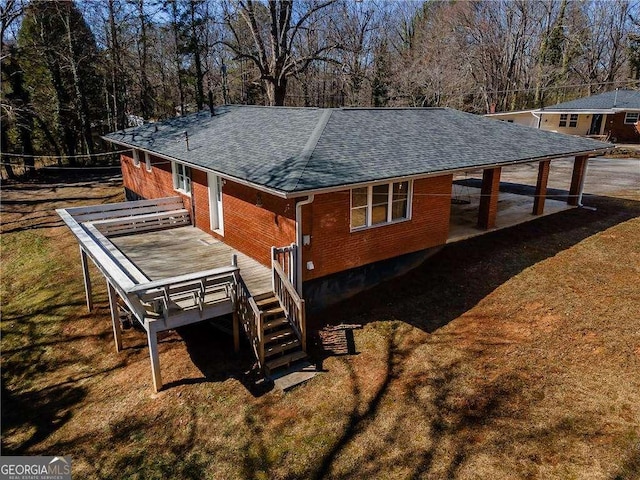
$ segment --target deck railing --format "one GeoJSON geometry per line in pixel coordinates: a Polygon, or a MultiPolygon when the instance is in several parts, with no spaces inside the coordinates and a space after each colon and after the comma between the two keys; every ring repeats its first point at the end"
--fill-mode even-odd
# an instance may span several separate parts
{"type": "Polygon", "coordinates": [[[205,310],[209,307],[232,299],[232,290],[238,270],[238,266],[229,266],[191,274],[182,275],[144,283],[131,288],[128,292],[137,295],[149,314],[155,314],[167,321],[173,316],[185,314],[190,311],[197,311],[200,317],[204,316],[205,310]]]}
{"type": "Polygon", "coordinates": [[[272,259],[276,261],[281,266],[286,278],[288,278],[291,284],[295,286],[297,283],[297,257],[298,253],[296,244],[292,243],[291,245],[283,247],[272,247],[272,259]]]}
{"type": "Polygon", "coordinates": [[[306,330],[305,303],[298,293],[289,277],[278,260],[277,250],[274,246],[272,249],[272,272],[273,290],[281,305],[286,316],[300,340],[302,348],[306,353],[306,330]]]}
{"type": "Polygon", "coordinates": [[[236,304],[235,313],[246,334],[258,360],[260,368],[264,367],[265,352],[264,348],[263,333],[264,312],[260,310],[241,276],[237,274],[236,279],[236,290],[235,294],[236,304]]]}

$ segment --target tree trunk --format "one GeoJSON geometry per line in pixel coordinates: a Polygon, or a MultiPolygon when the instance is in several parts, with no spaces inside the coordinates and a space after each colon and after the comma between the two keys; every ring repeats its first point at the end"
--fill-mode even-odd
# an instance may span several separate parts
{"type": "Polygon", "coordinates": [[[148,78],[147,68],[148,52],[147,26],[145,16],[144,0],[138,0],[137,6],[138,8],[138,19],[140,23],[140,36],[138,44],[138,51],[140,71],[140,107],[143,118],[147,119],[151,117],[153,113],[153,108],[154,98],[151,84],[148,78]]]}
{"type": "Polygon", "coordinates": [[[88,155],[93,155],[94,151],[92,135],[90,123],[88,119],[88,105],[83,91],[81,85],[81,79],[79,78],[75,52],[73,47],[73,43],[71,29],[71,20],[68,10],[64,22],[66,31],[69,60],[73,81],[74,91],[76,97],[78,116],[79,119],[83,142],[85,146],[85,150],[88,155]]]}
{"type": "Polygon", "coordinates": [[[198,111],[202,110],[204,103],[204,94],[203,83],[204,75],[202,66],[201,47],[197,34],[196,27],[196,14],[195,10],[196,4],[194,0],[191,0],[189,5],[190,9],[191,31],[191,40],[190,45],[194,59],[196,74],[196,102],[198,111]]]}
{"type": "Polygon", "coordinates": [[[267,95],[267,99],[270,106],[284,106],[285,102],[286,93],[287,87],[287,79],[280,79],[280,84],[270,80],[265,80],[265,86],[267,95]]]}
{"type": "Polygon", "coordinates": [[[185,114],[185,99],[183,83],[183,77],[181,72],[180,51],[180,43],[178,23],[178,7],[177,2],[173,1],[172,4],[172,28],[175,46],[175,57],[174,59],[177,76],[180,107],[180,112],[183,117],[185,114]]]}
{"type": "Polygon", "coordinates": [[[120,54],[121,54],[116,23],[115,14],[114,0],[109,0],[108,6],[109,12],[109,32],[111,43],[111,68],[112,84],[113,104],[114,126],[116,130],[124,129],[126,125],[125,98],[123,80],[119,77],[124,74],[122,66],[120,54]]]}

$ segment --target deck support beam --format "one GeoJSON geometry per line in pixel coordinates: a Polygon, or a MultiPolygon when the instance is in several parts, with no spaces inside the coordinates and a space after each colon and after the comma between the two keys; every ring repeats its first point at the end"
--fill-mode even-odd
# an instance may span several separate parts
{"type": "Polygon", "coordinates": [[[573,206],[578,206],[581,202],[582,193],[585,179],[588,159],[588,156],[575,156],[574,165],[572,176],[570,189],[567,204],[573,206]]]}
{"type": "Polygon", "coordinates": [[[533,209],[532,214],[535,215],[543,215],[547,190],[547,186],[550,169],[550,160],[545,160],[540,162],[539,163],[538,176],[536,185],[533,209]]]}
{"type": "Polygon", "coordinates": [[[146,325],[148,341],[152,375],[154,391],[157,393],[162,387],[162,381],[160,368],[157,331],[153,322],[146,325]]]}
{"type": "Polygon", "coordinates": [[[110,308],[111,312],[112,324],[116,349],[116,352],[120,352],[122,349],[122,339],[120,319],[118,314],[117,295],[116,291],[109,281],[107,281],[107,286],[109,301],[110,308]]]}
{"type": "Polygon", "coordinates": [[[495,227],[497,214],[501,167],[497,167],[483,170],[483,174],[477,227],[487,230],[495,227]]]}
{"type": "Polygon", "coordinates": [[[239,317],[236,309],[234,306],[233,319],[233,328],[234,350],[235,353],[239,353],[240,349],[240,338],[239,317]]]}
{"type": "Polygon", "coordinates": [[[91,312],[93,308],[92,295],[92,288],[90,275],[88,266],[87,255],[81,245],[79,248],[83,274],[84,283],[85,291],[86,303],[88,311],[91,312]]]}

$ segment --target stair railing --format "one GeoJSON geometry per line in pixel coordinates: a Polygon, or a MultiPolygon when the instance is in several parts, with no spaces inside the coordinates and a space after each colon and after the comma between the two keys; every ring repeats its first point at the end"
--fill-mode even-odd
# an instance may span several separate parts
{"type": "MultiPolygon", "coordinates": [[[[278,248],[272,246],[272,277],[273,291],[280,304],[284,311],[285,315],[299,339],[301,343],[302,349],[306,353],[306,330],[305,303],[296,290],[292,281],[292,276],[285,271],[279,260],[284,250],[289,249],[295,250],[295,244],[290,247],[278,248]]],[[[295,271],[295,261],[288,264],[291,270],[295,271]]],[[[289,261],[295,258],[295,254],[289,255],[289,261]]]]}
{"type": "Polygon", "coordinates": [[[260,310],[250,293],[241,275],[237,275],[236,282],[237,286],[236,293],[236,309],[239,321],[248,337],[250,343],[258,360],[260,368],[264,368],[264,360],[265,356],[263,332],[264,312],[260,310]]]}

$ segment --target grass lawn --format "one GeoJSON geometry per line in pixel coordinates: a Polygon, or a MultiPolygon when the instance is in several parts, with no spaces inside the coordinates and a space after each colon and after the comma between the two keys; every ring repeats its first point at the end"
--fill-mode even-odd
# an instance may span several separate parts
{"type": "Polygon", "coordinates": [[[94,269],[95,311],[86,312],[77,243],[52,210],[56,207],[122,200],[119,180],[99,177],[62,184],[56,177],[6,186],[2,192],[2,455],[72,455],[74,478],[297,479],[301,478],[464,479],[560,478],[632,479],[640,476],[640,198],[589,197],[584,201],[598,210],[575,209],[449,246],[410,274],[364,293],[313,320],[317,326],[330,321],[364,324],[354,335],[358,354],[325,359],[325,373],[286,394],[274,391],[255,396],[241,382],[251,360],[247,346],[239,357],[232,354],[232,340],[203,323],[164,335],[160,343],[161,366],[167,388],[153,395],[145,334],[133,329],[124,332],[124,352],[115,353],[105,288],[94,269]]]}

